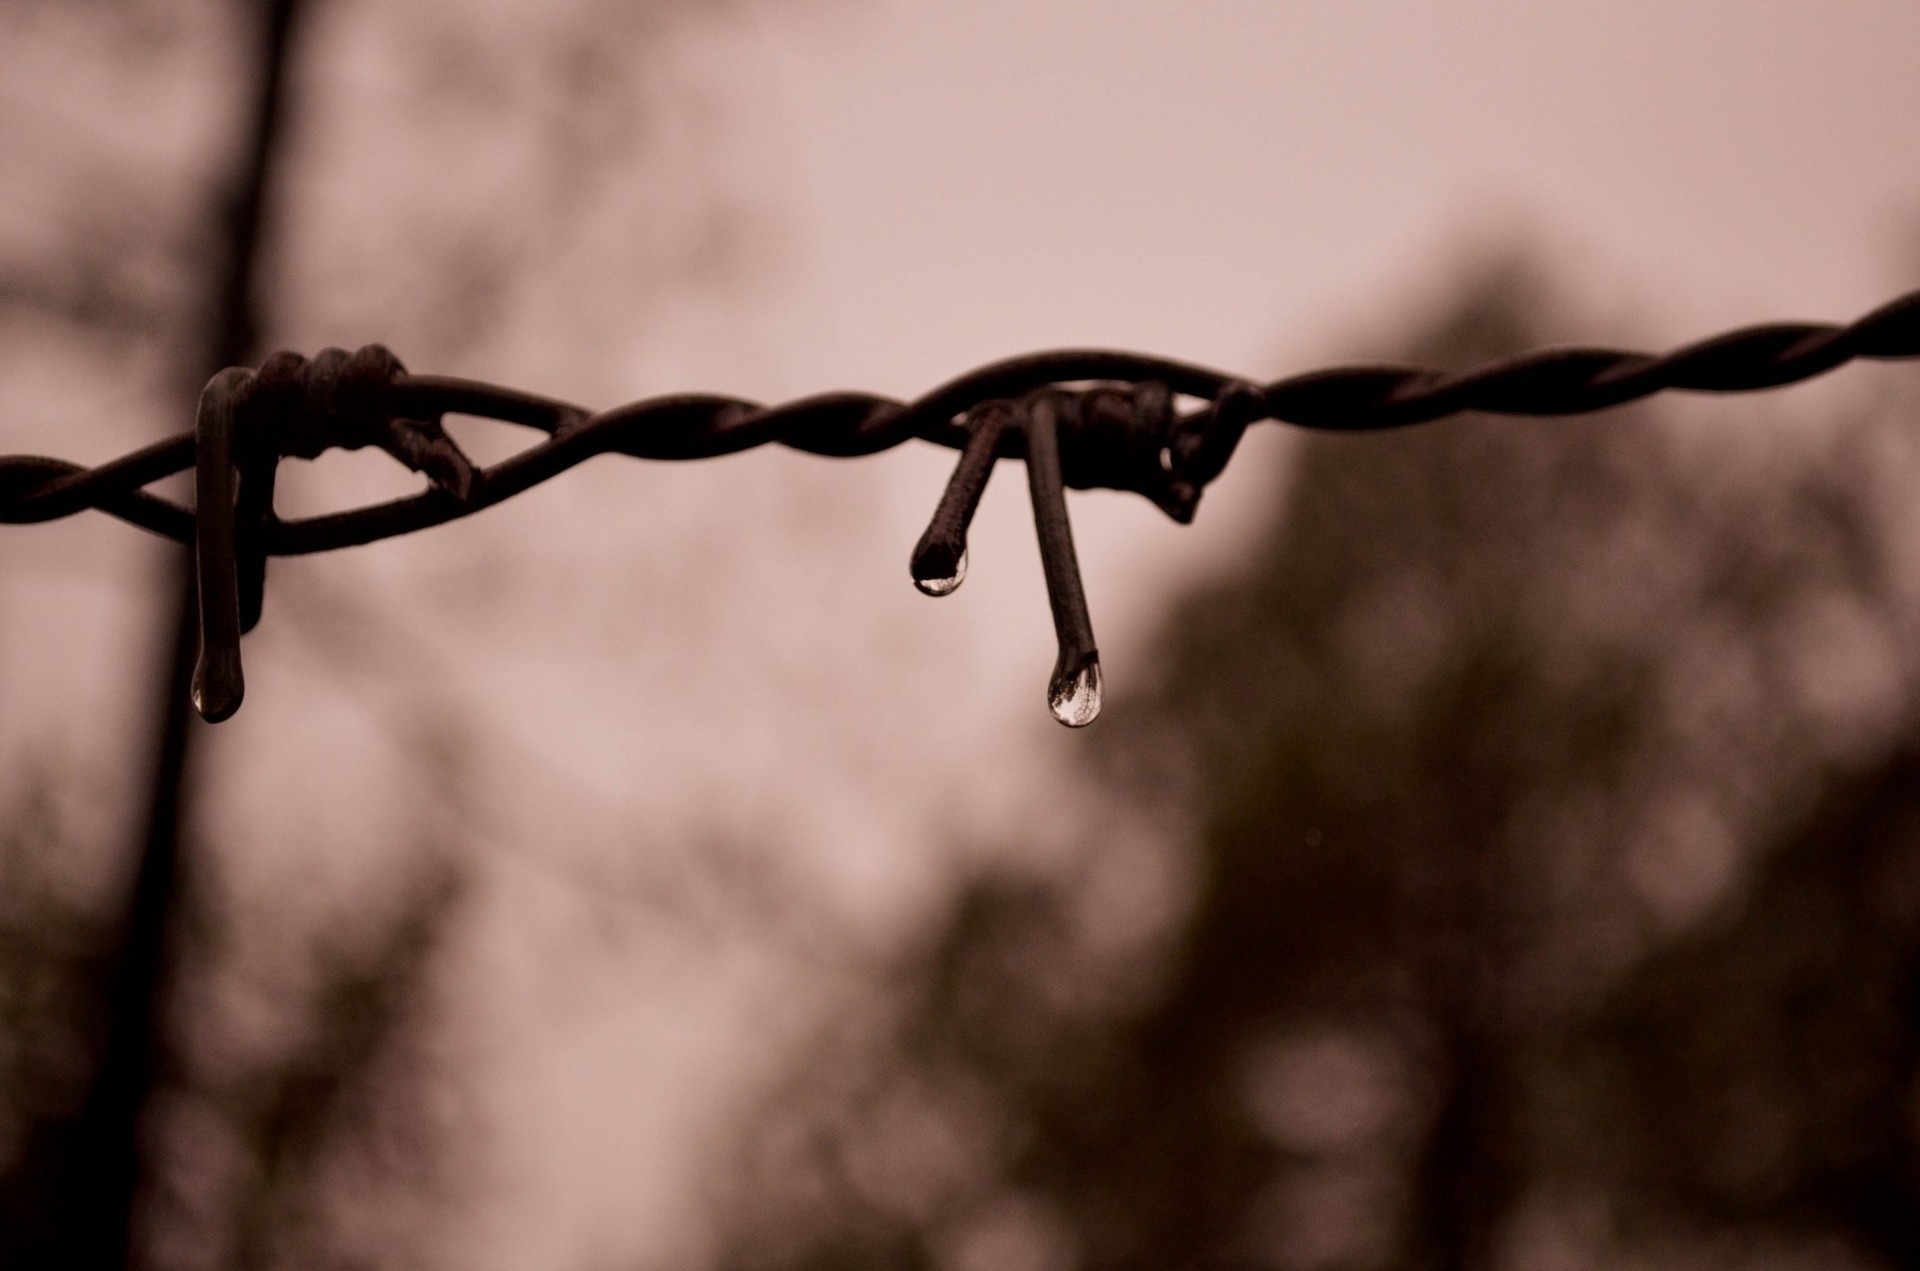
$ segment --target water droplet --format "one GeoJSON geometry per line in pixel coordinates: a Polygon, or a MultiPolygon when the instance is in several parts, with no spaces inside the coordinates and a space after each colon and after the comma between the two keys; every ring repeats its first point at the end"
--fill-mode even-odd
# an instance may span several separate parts
{"type": "Polygon", "coordinates": [[[191,683],[190,700],[197,713],[208,723],[218,723],[232,716],[238,709],[244,693],[244,686],[237,659],[210,654],[197,667],[191,683]]]}
{"type": "Polygon", "coordinates": [[[1099,661],[1095,658],[1087,662],[1076,674],[1059,676],[1050,686],[1048,696],[1050,709],[1057,720],[1068,727],[1079,728],[1090,724],[1099,714],[1102,703],[1102,682],[1099,661]]]}
{"type": "Polygon", "coordinates": [[[914,581],[917,588],[926,595],[938,597],[947,595],[956,590],[966,578],[968,566],[968,552],[963,548],[955,562],[950,576],[926,578],[915,577],[914,581]]]}

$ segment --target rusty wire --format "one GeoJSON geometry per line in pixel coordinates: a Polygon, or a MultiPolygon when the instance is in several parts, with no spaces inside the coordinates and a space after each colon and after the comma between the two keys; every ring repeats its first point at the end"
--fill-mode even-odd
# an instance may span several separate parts
{"type": "Polygon", "coordinates": [[[1920,358],[1920,292],[1911,293],[1846,326],[1800,323],[1746,327],[1660,355],[1586,346],[1542,349],[1456,373],[1384,364],[1329,368],[1261,385],[1193,364],[1126,352],[1075,349],[1022,356],[981,367],[908,402],[857,392],[826,393],[771,407],[716,394],[655,397],[600,413],[517,390],[463,379],[409,374],[383,346],[272,356],[257,370],[229,367],[203,390],[196,429],[92,468],[41,456],[0,456],[0,522],[38,523],[94,508],[196,548],[203,642],[192,695],[209,721],[231,716],[243,692],[238,639],[259,620],[267,559],[362,545],[464,517],[522,492],[602,452],[666,461],[716,457],[771,443],[838,458],[873,454],[915,438],[960,450],[960,462],[909,565],[917,586],[932,596],[951,593],[965,576],[967,527],[997,459],[1025,460],[1060,654],[1048,690],[1054,715],[1069,726],[1086,725],[1100,710],[1099,663],[1068,524],[1063,488],[1112,488],[1140,493],[1178,522],[1191,521],[1203,488],[1223,471],[1247,425],[1266,418],[1316,430],[1355,432],[1404,427],[1467,411],[1546,417],[1600,411],[1668,388],[1720,393],[1768,389],[1808,379],[1854,359],[1920,358]],[[284,521],[273,512],[274,477],[280,459],[376,445],[430,481],[425,493],[330,514],[284,521]],[[491,418],[540,430],[546,439],[490,467],[475,466],[441,427],[446,414],[491,418]],[[145,491],[145,486],[192,467],[197,471],[194,510],[145,491]]]}

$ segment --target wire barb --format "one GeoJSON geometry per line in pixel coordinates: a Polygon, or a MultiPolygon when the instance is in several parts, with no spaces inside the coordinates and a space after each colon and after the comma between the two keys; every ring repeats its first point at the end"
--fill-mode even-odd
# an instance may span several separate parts
{"type": "Polygon", "coordinates": [[[1012,406],[1002,399],[984,403],[969,412],[965,425],[969,433],[958,463],[928,528],[914,549],[910,562],[910,573],[918,589],[930,596],[944,596],[956,591],[965,578],[968,566],[967,533],[995,463],[1003,434],[1012,418],[1012,406]]]}
{"type": "Polygon", "coordinates": [[[410,375],[385,347],[271,355],[257,371],[230,367],[208,381],[194,430],[91,468],[46,456],[0,456],[0,523],[38,523],[94,508],[195,548],[203,645],[193,695],[209,721],[231,716],[244,694],[238,639],[260,621],[267,559],[357,546],[451,521],[499,503],[604,452],[665,461],[713,457],[773,443],[835,458],[874,454],[916,438],[960,450],[960,461],[911,563],[916,584],[933,595],[951,592],[966,574],[966,531],[995,461],[1025,458],[1061,652],[1048,698],[1064,723],[1088,723],[1098,710],[1099,668],[1065,511],[1064,487],[1132,490],[1185,524],[1251,424],[1266,418],[1311,429],[1358,432],[1412,426],[1470,410],[1541,417],[1599,411],[1668,389],[1723,393],[1769,389],[1814,377],[1851,360],[1920,358],[1920,292],[1910,293],[1846,326],[1803,323],[1746,327],[1661,355],[1602,348],[1547,348],[1456,373],[1406,366],[1333,367],[1260,385],[1193,364],[1122,351],[1066,350],[1016,357],[969,372],[910,402],[857,392],[828,393],[772,407],[721,395],[685,394],[649,399],[601,413],[505,387],[446,377],[410,375]],[[278,462],[373,445],[428,479],[429,489],[406,498],[283,522],[272,508],[278,462]],[[445,414],[475,415],[537,429],[545,439],[491,467],[477,467],[443,430],[445,414]],[[192,467],[197,472],[194,510],[147,492],[147,485],[192,467]],[[1203,403],[1182,414],[1179,399],[1203,403]]]}
{"type": "Polygon", "coordinates": [[[1028,476],[1036,531],[1059,651],[1048,689],[1048,703],[1056,719],[1070,727],[1083,727],[1092,722],[1102,708],[1099,659],[1073,545],[1064,492],[1058,430],[1066,402],[1063,394],[1046,390],[1023,398],[1017,417],[1026,439],[1028,476]]]}
{"type": "Polygon", "coordinates": [[[245,691],[239,649],[241,630],[235,507],[237,482],[234,461],[236,414],[254,373],[244,368],[228,368],[214,375],[201,394],[196,425],[196,567],[201,644],[191,686],[192,704],[207,722],[219,722],[236,713],[245,691]]]}

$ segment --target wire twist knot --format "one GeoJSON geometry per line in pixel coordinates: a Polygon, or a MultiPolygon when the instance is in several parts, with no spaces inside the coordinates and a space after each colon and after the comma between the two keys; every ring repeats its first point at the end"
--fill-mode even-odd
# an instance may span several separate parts
{"type": "Polygon", "coordinates": [[[406,369],[388,349],[375,343],[352,352],[329,347],[310,360],[295,352],[276,352],[257,369],[229,368],[213,376],[201,396],[195,431],[196,504],[194,538],[202,642],[191,689],[194,706],[210,723],[228,718],[238,709],[245,691],[238,639],[261,620],[269,541],[280,524],[272,506],[278,463],[284,457],[313,459],[328,450],[378,446],[462,502],[473,496],[477,470],[437,422],[407,419],[394,413],[392,386],[406,369]]]}
{"type": "Polygon", "coordinates": [[[961,456],[930,523],[910,558],[910,574],[924,594],[951,595],[965,579],[968,564],[967,533],[996,460],[1005,455],[1023,456],[1059,651],[1048,689],[1049,705],[1058,720],[1074,728],[1091,723],[1102,707],[1099,659],[1071,535],[1063,489],[1107,488],[1141,493],[1179,524],[1192,521],[1203,486],[1221,471],[1248,423],[1261,416],[1265,401],[1256,385],[1229,381],[1206,409],[1178,415],[1172,388],[1163,381],[1150,379],[1131,384],[1099,384],[1078,391],[1048,385],[1015,399],[996,398],[979,404],[966,414],[961,456]]]}

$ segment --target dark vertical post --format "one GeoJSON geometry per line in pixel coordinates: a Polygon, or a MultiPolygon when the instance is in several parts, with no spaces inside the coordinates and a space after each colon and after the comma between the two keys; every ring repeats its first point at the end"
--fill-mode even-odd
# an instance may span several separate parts
{"type": "MultiPolygon", "coordinates": [[[[141,1181],[140,1119],[165,1066],[165,988],[183,908],[181,833],[188,807],[197,722],[189,719],[188,686],[197,651],[195,590],[190,554],[180,553],[173,636],[158,686],[149,794],[140,859],[110,962],[104,1054],[80,1117],[71,1175],[61,1190],[63,1211],[56,1266],[121,1269],[135,1263],[133,1217],[141,1181]]],[[[243,7],[257,15],[257,82],[249,103],[246,147],[217,209],[221,224],[212,271],[209,337],[186,370],[197,379],[254,355],[259,324],[255,288],[266,200],[284,118],[286,74],[296,18],[306,0],[245,0],[243,7]]]]}

